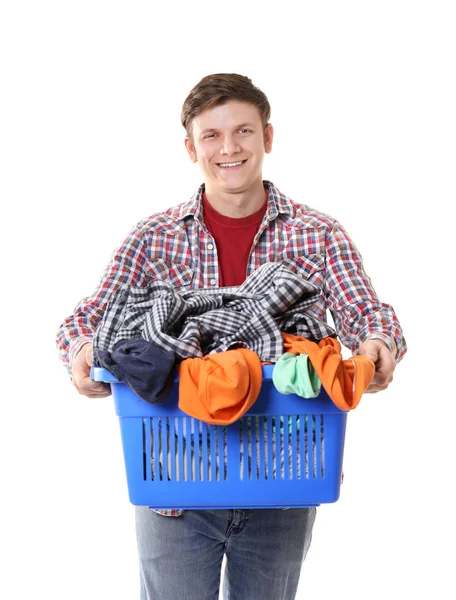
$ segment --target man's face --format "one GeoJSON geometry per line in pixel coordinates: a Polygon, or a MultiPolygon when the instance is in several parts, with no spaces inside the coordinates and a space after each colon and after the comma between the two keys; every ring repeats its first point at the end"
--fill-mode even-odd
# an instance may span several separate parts
{"type": "Polygon", "coordinates": [[[264,131],[259,111],[255,105],[235,100],[231,100],[224,104],[206,110],[192,120],[192,140],[187,136],[184,141],[192,162],[198,162],[203,173],[208,193],[240,193],[245,192],[262,180],[262,166],[264,155],[272,150],[273,127],[269,124],[264,131]]]}

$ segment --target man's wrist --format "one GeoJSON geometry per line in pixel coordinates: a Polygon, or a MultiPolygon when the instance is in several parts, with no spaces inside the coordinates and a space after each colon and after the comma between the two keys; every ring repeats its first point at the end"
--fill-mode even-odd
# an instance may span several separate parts
{"type": "Polygon", "coordinates": [[[378,340],[384,343],[386,346],[390,351],[395,359],[396,359],[397,355],[397,347],[395,341],[389,337],[383,334],[377,333],[368,336],[365,341],[372,340],[378,340]]]}

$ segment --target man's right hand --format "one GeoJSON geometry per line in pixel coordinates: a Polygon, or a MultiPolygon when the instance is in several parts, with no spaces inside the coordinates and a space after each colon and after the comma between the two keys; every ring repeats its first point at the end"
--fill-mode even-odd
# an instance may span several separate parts
{"type": "Polygon", "coordinates": [[[72,369],[73,379],[73,384],[79,393],[90,398],[102,398],[111,395],[110,385],[106,383],[98,382],[93,381],[90,377],[90,372],[93,362],[93,351],[92,344],[88,343],[83,346],[75,358],[72,369]]]}

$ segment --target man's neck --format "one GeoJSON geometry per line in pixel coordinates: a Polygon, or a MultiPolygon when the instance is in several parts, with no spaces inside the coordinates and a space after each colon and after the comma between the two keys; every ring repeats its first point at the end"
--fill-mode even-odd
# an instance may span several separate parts
{"type": "Polygon", "coordinates": [[[216,211],[225,216],[236,218],[240,218],[248,216],[258,211],[265,201],[265,191],[262,180],[260,180],[245,191],[235,192],[226,192],[218,190],[213,192],[210,187],[206,185],[206,196],[207,200],[216,211]]]}

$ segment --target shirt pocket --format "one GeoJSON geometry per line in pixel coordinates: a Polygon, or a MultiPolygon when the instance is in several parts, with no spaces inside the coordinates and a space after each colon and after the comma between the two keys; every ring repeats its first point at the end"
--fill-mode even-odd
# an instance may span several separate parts
{"type": "Polygon", "coordinates": [[[295,257],[294,258],[284,259],[282,262],[292,270],[303,278],[309,281],[320,288],[323,288],[324,284],[325,262],[324,256],[319,254],[311,254],[311,255],[295,257]]]}
{"type": "Polygon", "coordinates": [[[193,270],[188,266],[181,264],[176,264],[165,261],[162,259],[156,259],[151,261],[148,261],[147,268],[152,279],[157,279],[166,281],[176,288],[190,288],[193,280],[193,270]]]}

